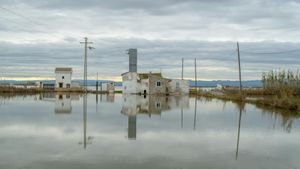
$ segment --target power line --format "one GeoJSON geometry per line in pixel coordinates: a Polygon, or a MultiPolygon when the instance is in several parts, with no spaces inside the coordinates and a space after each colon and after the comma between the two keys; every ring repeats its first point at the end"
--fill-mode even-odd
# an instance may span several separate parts
{"type": "Polygon", "coordinates": [[[281,54],[288,53],[292,53],[300,51],[300,49],[294,49],[292,50],[281,51],[267,52],[255,52],[245,51],[241,51],[242,53],[253,54],[281,54]]]}
{"type": "Polygon", "coordinates": [[[31,19],[32,18],[27,17],[16,12],[10,9],[2,7],[1,5],[0,8],[0,9],[4,10],[14,15],[22,18],[25,19],[30,22],[38,25],[43,25],[43,23],[41,23],[31,19]]]}

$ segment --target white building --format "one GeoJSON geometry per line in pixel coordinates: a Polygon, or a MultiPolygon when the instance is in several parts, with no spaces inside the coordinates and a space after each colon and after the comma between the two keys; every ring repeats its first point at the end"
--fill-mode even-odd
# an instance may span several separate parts
{"type": "Polygon", "coordinates": [[[186,80],[172,79],[164,78],[161,73],[137,73],[137,49],[129,49],[129,72],[123,73],[122,76],[122,82],[123,88],[122,90],[124,94],[145,94],[143,95],[150,94],[163,94],[161,95],[167,94],[171,94],[182,95],[189,94],[189,82],[186,80]]]}
{"type": "Polygon", "coordinates": [[[124,94],[163,94],[180,95],[184,95],[189,94],[189,81],[185,80],[177,79],[170,79],[162,77],[161,73],[141,73],[131,72],[127,72],[122,74],[122,85],[123,89],[122,90],[124,94]]]}
{"type": "Polygon", "coordinates": [[[72,80],[72,68],[56,68],[55,71],[55,80],[56,78],[55,87],[58,88],[71,88],[72,80]]]}
{"type": "Polygon", "coordinates": [[[168,88],[169,93],[176,94],[189,94],[189,82],[188,80],[174,79],[170,79],[167,86],[168,88]]]}
{"type": "Polygon", "coordinates": [[[106,83],[101,83],[100,87],[100,91],[106,92],[107,93],[111,93],[109,94],[114,93],[115,89],[115,87],[114,82],[108,82],[106,83]]]}

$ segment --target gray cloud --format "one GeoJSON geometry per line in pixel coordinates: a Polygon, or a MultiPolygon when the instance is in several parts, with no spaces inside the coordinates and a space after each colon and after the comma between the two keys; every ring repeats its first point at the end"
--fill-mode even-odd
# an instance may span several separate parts
{"type": "MultiPolygon", "coordinates": [[[[176,41],[154,40],[152,41],[140,39],[95,39],[94,44],[95,50],[89,52],[88,64],[90,77],[95,76],[98,71],[100,76],[110,77],[119,77],[120,74],[128,70],[128,57],[125,50],[132,47],[138,47],[138,69],[143,72],[154,71],[160,71],[160,68],[167,77],[180,78],[181,68],[181,57],[185,58],[185,76],[189,78],[193,77],[194,65],[193,60],[197,57],[198,65],[199,77],[206,79],[237,79],[237,61],[236,44],[233,42],[211,42],[189,41],[176,41]]],[[[2,61],[0,64],[4,77],[11,76],[21,77],[40,76],[44,76],[49,77],[53,76],[53,71],[55,67],[64,66],[70,66],[74,68],[76,78],[81,78],[82,74],[83,56],[83,48],[78,41],[58,44],[39,44],[19,45],[6,43],[1,45],[1,51],[5,51],[0,55],[2,61]]],[[[292,44],[288,43],[268,42],[252,42],[250,43],[241,43],[241,55],[244,77],[246,79],[259,79],[262,72],[274,69],[285,68],[290,68],[296,71],[299,66],[300,62],[299,56],[300,51],[290,51],[300,45],[297,43],[292,44]],[[260,54],[262,49],[265,51],[287,51],[283,53],[267,54],[260,54]]]]}
{"type": "Polygon", "coordinates": [[[190,0],[186,1],[170,0],[153,2],[144,0],[106,1],[87,0],[89,1],[69,0],[38,1],[34,0],[25,1],[17,0],[1,0],[0,16],[0,47],[1,51],[0,56],[1,61],[0,66],[3,77],[19,77],[52,76],[54,68],[58,66],[72,66],[75,70],[75,77],[81,78],[83,49],[79,42],[84,36],[88,36],[95,44],[96,49],[89,54],[89,76],[95,76],[96,72],[108,77],[117,77],[127,69],[127,57],[125,50],[129,48],[139,48],[139,71],[159,71],[161,68],[168,77],[180,77],[180,62],[182,57],[186,58],[186,67],[185,76],[191,78],[193,74],[193,58],[197,58],[199,63],[199,76],[206,79],[236,79],[236,46],[235,41],[241,41],[241,50],[244,79],[258,79],[262,71],[266,71],[271,69],[288,68],[295,70],[299,67],[299,51],[286,52],[278,54],[254,54],[258,53],[295,50],[299,48],[300,29],[299,1],[290,0],[286,1],[279,0],[271,1],[264,0],[244,1],[231,0],[227,1],[204,1],[190,0]]]}

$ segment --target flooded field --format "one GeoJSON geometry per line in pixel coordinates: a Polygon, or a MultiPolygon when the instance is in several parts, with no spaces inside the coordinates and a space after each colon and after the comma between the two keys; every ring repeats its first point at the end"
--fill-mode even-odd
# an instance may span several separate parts
{"type": "Polygon", "coordinates": [[[283,114],[261,109],[249,104],[240,105],[232,102],[224,102],[219,100],[188,97],[148,97],[131,95],[127,96],[119,95],[96,95],[90,94],[86,96],[81,95],[67,94],[56,95],[51,94],[28,96],[0,97],[0,168],[7,169],[48,169],[52,168],[69,169],[97,168],[148,169],[160,168],[167,169],[197,169],[201,168],[214,169],[291,169],[300,168],[300,124],[299,115],[290,112],[283,114]]]}

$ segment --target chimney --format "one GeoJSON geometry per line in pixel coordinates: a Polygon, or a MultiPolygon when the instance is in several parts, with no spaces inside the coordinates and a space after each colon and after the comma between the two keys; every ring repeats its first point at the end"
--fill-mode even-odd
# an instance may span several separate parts
{"type": "Polygon", "coordinates": [[[137,49],[130,49],[128,50],[129,58],[129,72],[137,72],[137,49]]]}

